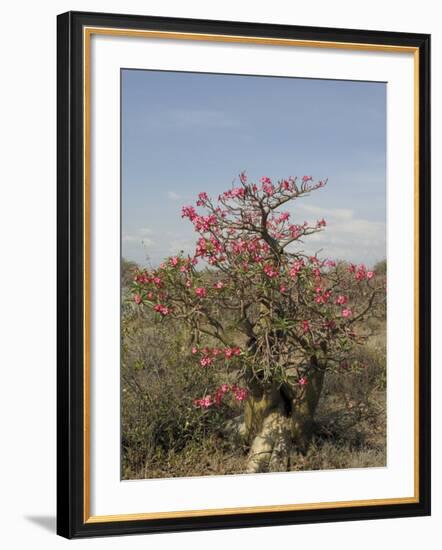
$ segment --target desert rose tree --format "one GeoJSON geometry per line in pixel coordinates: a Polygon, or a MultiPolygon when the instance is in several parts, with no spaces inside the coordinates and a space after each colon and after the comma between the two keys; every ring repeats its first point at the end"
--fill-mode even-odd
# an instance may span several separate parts
{"type": "Polygon", "coordinates": [[[201,396],[191,396],[194,406],[204,409],[221,406],[224,399],[235,399],[244,403],[244,422],[240,429],[250,446],[247,472],[287,470],[293,449],[305,450],[311,437],[314,416],[326,373],[339,377],[344,369],[357,368],[352,358],[352,352],[367,336],[360,328],[364,319],[379,310],[385,298],[385,280],[377,277],[363,265],[343,264],[303,253],[304,240],[327,227],[324,219],[311,223],[293,220],[283,207],[325,186],[325,181],[313,182],[311,177],[283,179],[274,184],[268,177],[261,178],[259,185],[248,182],[246,175],[241,173],[238,186],[225,191],[215,202],[205,192],[200,193],[196,205],[183,207],[181,215],[191,221],[198,236],[194,255],[169,257],[157,269],[137,271],[133,286],[133,297],[137,305],[152,308],[161,318],[172,318],[186,325],[191,335],[189,355],[201,365],[201,369],[217,369],[226,376],[225,383],[201,396]]]}

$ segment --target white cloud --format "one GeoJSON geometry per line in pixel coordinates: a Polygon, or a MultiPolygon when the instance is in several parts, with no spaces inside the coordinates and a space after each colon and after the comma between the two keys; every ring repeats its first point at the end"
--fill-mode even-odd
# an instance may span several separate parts
{"type": "Polygon", "coordinates": [[[142,228],[132,233],[123,233],[122,238],[123,243],[128,245],[133,244],[143,244],[146,246],[151,246],[154,242],[151,237],[153,233],[150,228],[142,228]]]}
{"type": "Polygon", "coordinates": [[[354,211],[350,209],[332,209],[315,206],[313,205],[302,204],[295,208],[297,213],[299,209],[307,214],[316,216],[320,218],[325,217],[341,220],[349,220],[353,219],[354,215],[354,211]]]}
{"type": "Polygon", "coordinates": [[[324,230],[307,237],[302,245],[297,244],[297,249],[300,245],[304,251],[310,254],[321,251],[320,256],[357,262],[364,262],[371,264],[386,257],[386,222],[365,219],[356,217],[354,211],[349,209],[338,209],[318,207],[313,205],[299,205],[291,210],[292,218],[297,224],[306,220],[311,223],[321,218],[325,218],[327,226],[324,230]]]}
{"type": "Polygon", "coordinates": [[[181,200],[182,196],[177,193],[173,191],[168,191],[167,193],[167,197],[171,200],[176,201],[181,200]]]}

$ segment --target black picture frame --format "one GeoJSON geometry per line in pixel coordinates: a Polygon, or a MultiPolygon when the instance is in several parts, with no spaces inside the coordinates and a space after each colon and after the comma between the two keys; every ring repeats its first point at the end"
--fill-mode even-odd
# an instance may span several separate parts
{"type": "Polygon", "coordinates": [[[69,12],[58,16],[57,63],[57,141],[58,218],[57,263],[58,280],[57,291],[58,310],[57,319],[58,368],[57,375],[57,534],[67,538],[212,529],[235,528],[430,515],[430,209],[430,35],[424,34],[386,32],[252,23],[76,12],[69,12]],[[419,192],[418,206],[419,280],[418,296],[419,302],[418,398],[419,422],[419,497],[414,503],[337,507],[308,510],[269,511],[188,517],[178,517],[91,522],[85,517],[84,454],[85,389],[84,368],[84,237],[85,217],[83,189],[84,167],[84,88],[83,75],[84,27],[100,27],[252,37],[265,37],[306,41],[411,47],[416,50],[419,61],[419,113],[418,170],[419,192]]]}

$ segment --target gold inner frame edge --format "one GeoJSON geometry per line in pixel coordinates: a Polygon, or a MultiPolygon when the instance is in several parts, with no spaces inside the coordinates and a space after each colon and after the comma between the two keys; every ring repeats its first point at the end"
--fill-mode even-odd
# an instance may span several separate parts
{"type": "Polygon", "coordinates": [[[84,133],[83,137],[84,197],[83,207],[84,213],[84,343],[84,406],[83,410],[84,432],[84,451],[83,458],[84,490],[83,509],[84,523],[93,523],[216,516],[221,515],[310,510],[332,509],[359,506],[378,506],[398,504],[409,504],[419,502],[419,308],[419,235],[416,230],[419,226],[419,48],[407,46],[287,39],[264,37],[249,37],[230,35],[125,29],[102,27],[83,27],[83,33],[84,133]],[[414,253],[414,454],[414,495],[410,497],[278,505],[226,508],[93,516],[90,510],[91,491],[90,486],[90,286],[90,100],[90,40],[93,34],[103,35],[202,41],[244,43],[263,45],[322,48],[399,53],[412,53],[414,65],[414,224],[415,228],[414,253]]]}

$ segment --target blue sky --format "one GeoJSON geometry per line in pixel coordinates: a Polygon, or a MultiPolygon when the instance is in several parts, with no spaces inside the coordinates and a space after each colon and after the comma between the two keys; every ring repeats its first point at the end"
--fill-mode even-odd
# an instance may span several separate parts
{"type": "Polygon", "coordinates": [[[322,251],[321,256],[371,264],[386,257],[386,84],[382,83],[133,70],[122,70],[122,256],[144,265],[156,265],[165,257],[181,250],[190,251],[196,238],[189,221],[180,219],[181,205],[193,203],[200,190],[215,196],[229,187],[240,172],[245,170],[250,180],[257,181],[262,175],[277,179],[292,176],[312,175],[316,179],[328,178],[328,186],[292,203],[290,209],[294,223],[325,217],[328,223],[326,231],[311,237],[302,249],[308,252],[322,251]]]}

